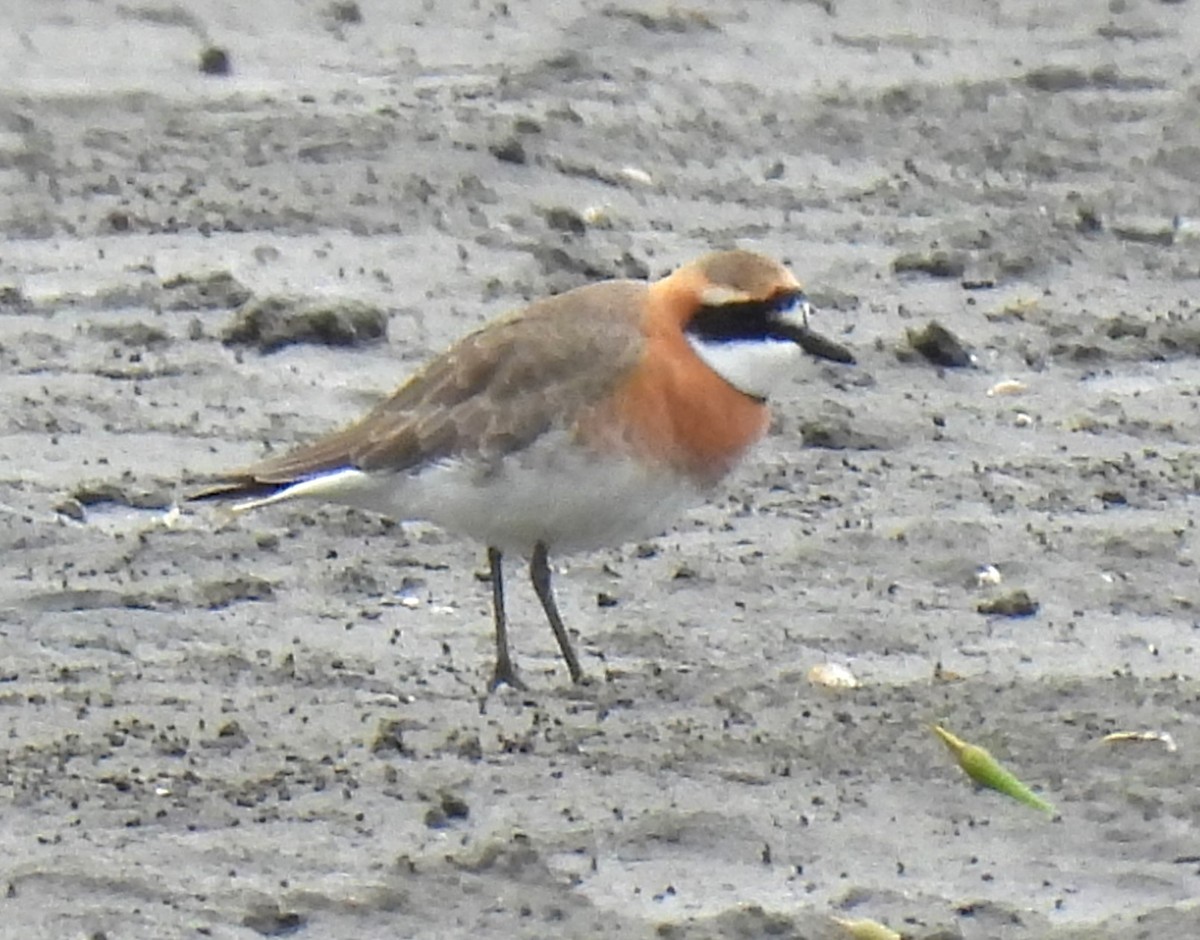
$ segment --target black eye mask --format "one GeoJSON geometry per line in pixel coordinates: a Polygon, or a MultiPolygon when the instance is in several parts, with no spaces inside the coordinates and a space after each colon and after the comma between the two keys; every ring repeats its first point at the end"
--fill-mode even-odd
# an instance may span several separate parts
{"type": "Polygon", "coordinates": [[[812,330],[808,324],[808,302],[802,291],[797,289],[777,292],[767,299],[702,306],[687,325],[686,332],[701,341],[713,343],[760,341],[792,341],[813,357],[851,365],[856,360],[848,348],[812,330]],[[795,316],[783,316],[796,311],[798,307],[804,310],[803,323],[797,323],[795,316]]]}
{"type": "MultiPolygon", "coordinates": [[[[688,333],[704,341],[717,343],[762,340],[785,340],[798,342],[797,335],[799,327],[793,322],[789,323],[782,315],[795,310],[806,303],[803,292],[798,290],[781,291],[764,300],[754,300],[702,306],[685,328],[688,333]]],[[[808,328],[806,316],[804,328],[808,328]]]]}

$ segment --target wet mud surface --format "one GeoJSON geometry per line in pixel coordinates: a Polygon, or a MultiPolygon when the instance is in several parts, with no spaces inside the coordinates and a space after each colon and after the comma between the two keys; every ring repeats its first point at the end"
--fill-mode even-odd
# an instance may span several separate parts
{"type": "Polygon", "coordinates": [[[838,937],[831,916],[872,918],[917,938],[1188,937],[1200,922],[1197,502],[1200,424],[1200,78],[1193,72],[1200,20],[1195,2],[912,4],[330,3],[136,4],[21,1],[0,38],[0,546],[2,935],[16,937],[838,937]],[[349,420],[463,331],[534,296],[605,276],[657,276],[702,251],[738,244],[787,259],[818,304],[817,328],[855,351],[857,366],[808,362],[778,404],[771,437],[719,494],[654,541],[558,561],[558,595],[591,681],[571,688],[528,584],[509,575],[515,651],[532,691],[486,694],[492,648],[481,548],[434,530],[326,507],[282,507],[236,519],[210,507],[172,509],[188,485],[349,420]],[[929,727],[936,722],[990,751],[1059,810],[1053,819],[994,793],[973,791],[929,727]],[[811,667],[846,665],[861,685],[841,690],[811,683],[811,667]],[[1120,731],[1164,731],[1172,741],[1104,743],[1120,731]]]}

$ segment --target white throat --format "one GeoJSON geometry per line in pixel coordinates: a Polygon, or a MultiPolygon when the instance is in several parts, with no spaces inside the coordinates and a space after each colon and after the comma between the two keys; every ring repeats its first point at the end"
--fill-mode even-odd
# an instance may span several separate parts
{"type": "Polygon", "coordinates": [[[800,346],[791,340],[763,338],[722,342],[708,341],[689,334],[688,340],[698,356],[711,368],[737,389],[750,396],[761,399],[768,399],[794,374],[796,363],[802,353],[800,346]]]}

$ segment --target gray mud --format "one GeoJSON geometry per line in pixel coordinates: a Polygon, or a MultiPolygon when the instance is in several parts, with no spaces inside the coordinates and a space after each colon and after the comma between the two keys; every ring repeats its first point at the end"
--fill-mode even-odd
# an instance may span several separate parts
{"type": "Polygon", "coordinates": [[[703,2],[676,5],[585,2],[144,3],[11,1],[0,36],[0,547],[0,707],[8,739],[0,757],[0,935],[8,937],[838,937],[831,915],[874,918],[917,938],[1190,938],[1200,923],[1197,499],[1200,426],[1200,89],[1197,3],[703,2]],[[655,276],[703,251],[736,243],[788,259],[820,306],[817,327],[856,350],[858,366],[808,363],[780,402],[771,438],[717,497],[650,544],[559,560],[558,594],[593,682],[572,689],[528,586],[511,578],[516,651],[533,691],[485,694],[492,652],[479,546],[338,509],[290,506],[235,520],[209,508],[170,510],[186,485],[347,421],[461,332],[531,297],[604,276],[655,276]],[[990,750],[1059,808],[1056,820],[967,783],[928,727],[935,721],[990,750]],[[318,328],[272,335],[271,352],[225,343],[248,303],[371,321],[337,346],[318,328]],[[974,357],[970,368],[935,367],[910,343],[935,320],[974,357]],[[1038,605],[1032,617],[981,615],[978,604],[1021,589],[1038,605]],[[841,692],[809,683],[810,667],[847,664],[862,686],[841,692]],[[1166,731],[1176,744],[1101,742],[1110,731],[1166,731]],[[205,48],[225,50],[228,75],[200,71],[205,48]]]}

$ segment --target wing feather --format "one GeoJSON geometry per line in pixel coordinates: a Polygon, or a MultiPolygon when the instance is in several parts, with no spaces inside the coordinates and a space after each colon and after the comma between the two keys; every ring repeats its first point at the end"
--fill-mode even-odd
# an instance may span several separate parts
{"type": "Polygon", "coordinates": [[[644,343],[640,322],[647,286],[639,281],[619,281],[587,286],[534,304],[471,333],[437,357],[356,423],[294,450],[225,475],[224,479],[191,497],[261,496],[292,484],[341,469],[409,471],[446,459],[496,460],[526,446],[553,428],[571,429],[586,407],[608,394],[638,363],[644,343]]]}

